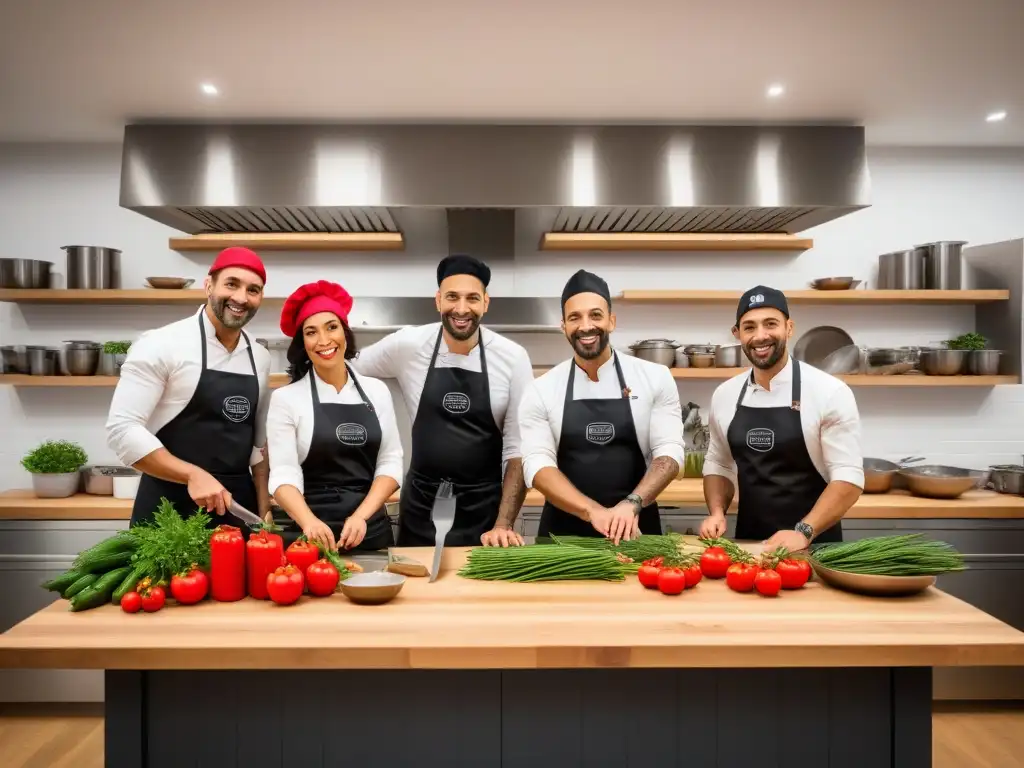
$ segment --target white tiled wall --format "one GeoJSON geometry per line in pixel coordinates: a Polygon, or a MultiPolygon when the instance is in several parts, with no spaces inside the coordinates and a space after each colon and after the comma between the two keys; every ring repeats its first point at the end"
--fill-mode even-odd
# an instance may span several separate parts
{"type": "MultiPolygon", "coordinates": [[[[977,244],[1024,236],[1024,150],[933,150],[885,148],[870,151],[873,207],[806,233],[815,238],[816,248],[800,256],[758,253],[608,254],[537,253],[534,240],[524,235],[514,264],[495,265],[492,295],[557,296],[565,279],[582,265],[605,276],[614,292],[625,288],[745,288],[763,282],[783,289],[804,287],[813,277],[848,274],[874,282],[877,253],[935,239],[965,239],[977,244]]],[[[203,276],[210,254],[185,255],[167,250],[169,229],[118,206],[120,147],[109,145],[0,145],[0,256],[51,259],[63,272],[63,244],[95,244],[122,248],[123,287],[140,287],[146,275],[203,276]]],[[[1024,451],[1024,386],[989,389],[857,389],[867,455],[895,458],[918,453],[933,461],[980,467],[997,462],[1020,462],[1024,451]]],[[[17,460],[41,439],[61,437],[80,441],[95,462],[112,461],[101,432],[110,395],[107,389],[0,389],[0,488],[27,487],[28,479],[17,460]]],[[[266,254],[270,295],[282,295],[306,280],[324,277],[341,281],[357,296],[364,295],[431,295],[435,289],[434,267],[447,246],[435,232],[409,233],[416,250],[393,254],[266,254]]],[[[186,308],[36,306],[0,305],[0,343],[57,343],[66,338],[130,339],[141,330],[185,315],[186,308]]],[[[900,345],[931,342],[973,329],[972,307],[796,307],[797,332],[822,324],[842,326],[859,344],[900,345]]],[[[619,306],[615,344],[622,346],[642,337],[665,336],[684,342],[728,342],[733,313],[726,307],[619,306]]],[[[563,360],[569,350],[560,336],[520,335],[537,365],[563,360]]],[[[682,400],[708,404],[715,384],[680,382],[682,400]]],[[[276,317],[266,311],[249,326],[255,336],[278,336],[276,317]]]]}

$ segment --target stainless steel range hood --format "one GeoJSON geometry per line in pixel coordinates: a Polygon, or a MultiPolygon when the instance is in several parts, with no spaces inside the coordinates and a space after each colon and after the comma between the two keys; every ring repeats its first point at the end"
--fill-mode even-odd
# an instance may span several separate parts
{"type": "Polygon", "coordinates": [[[868,181],[862,128],[845,126],[527,125],[415,125],[169,124],[132,124],[125,129],[121,183],[121,205],[187,233],[402,233],[411,217],[434,217],[448,232],[449,251],[473,252],[490,259],[513,258],[517,236],[533,249],[540,234],[550,232],[699,233],[795,233],[868,206],[868,181]]]}

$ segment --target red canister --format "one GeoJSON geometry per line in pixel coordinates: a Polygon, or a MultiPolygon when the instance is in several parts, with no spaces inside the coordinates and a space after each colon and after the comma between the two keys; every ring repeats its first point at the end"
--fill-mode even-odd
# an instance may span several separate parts
{"type": "Polygon", "coordinates": [[[220,525],[210,537],[210,594],[213,600],[228,602],[240,600],[246,596],[246,545],[241,532],[236,526],[220,525]]]}
{"type": "Polygon", "coordinates": [[[246,562],[248,586],[248,592],[251,597],[258,599],[268,599],[267,577],[283,564],[284,558],[282,536],[274,534],[269,534],[265,529],[256,533],[251,533],[246,546],[246,562]]]}

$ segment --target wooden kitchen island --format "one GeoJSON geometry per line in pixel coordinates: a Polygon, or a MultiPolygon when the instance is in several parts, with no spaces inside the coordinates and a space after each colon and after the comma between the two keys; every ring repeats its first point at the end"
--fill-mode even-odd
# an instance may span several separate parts
{"type": "MultiPolygon", "coordinates": [[[[105,669],[106,673],[106,756],[110,768],[205,766],[529,766],[799,766],[925,768],[931,765],[931,667],[972,665],[1024,665],[1024,634],[936,588],[910,598],[867,598],[836,591],[815,582],[774,599],[732,593],[723,582],[706,580],[677,598],[641,589],[633,576],[622,583],[573,582],[526,584],[478,582],[456,576],[466,550],[450,550],[437,582],[410,578],[398,598],[385,606],[356,606],[339,594],[283,607],[251,600],[167,608],[155,614],[125,615],[113,605],[73,615],[60,600],[0,636],[0,667],[105,669]]],[[[429,563],[429,549],[398,551],[429,563]]]]}

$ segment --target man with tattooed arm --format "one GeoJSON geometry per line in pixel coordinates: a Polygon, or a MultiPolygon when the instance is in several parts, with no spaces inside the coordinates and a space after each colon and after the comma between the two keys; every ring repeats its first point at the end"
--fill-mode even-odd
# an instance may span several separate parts
{"type": "Polygon", "coordinates": [[[643,534],[661,533],[657,497],[676,476],[684,456],[680,402],[675,382],[667,367],[630,356],[619,356],[608,344],[616,322],[606,281],[582,269],[569,279],[562,293],[563,329],[575,355],[535,380],[524,396],[519,411],[524,473],[527,484],[543,493],[546,499],[538,534],[606,536],[616,542],[643,534]]]}

